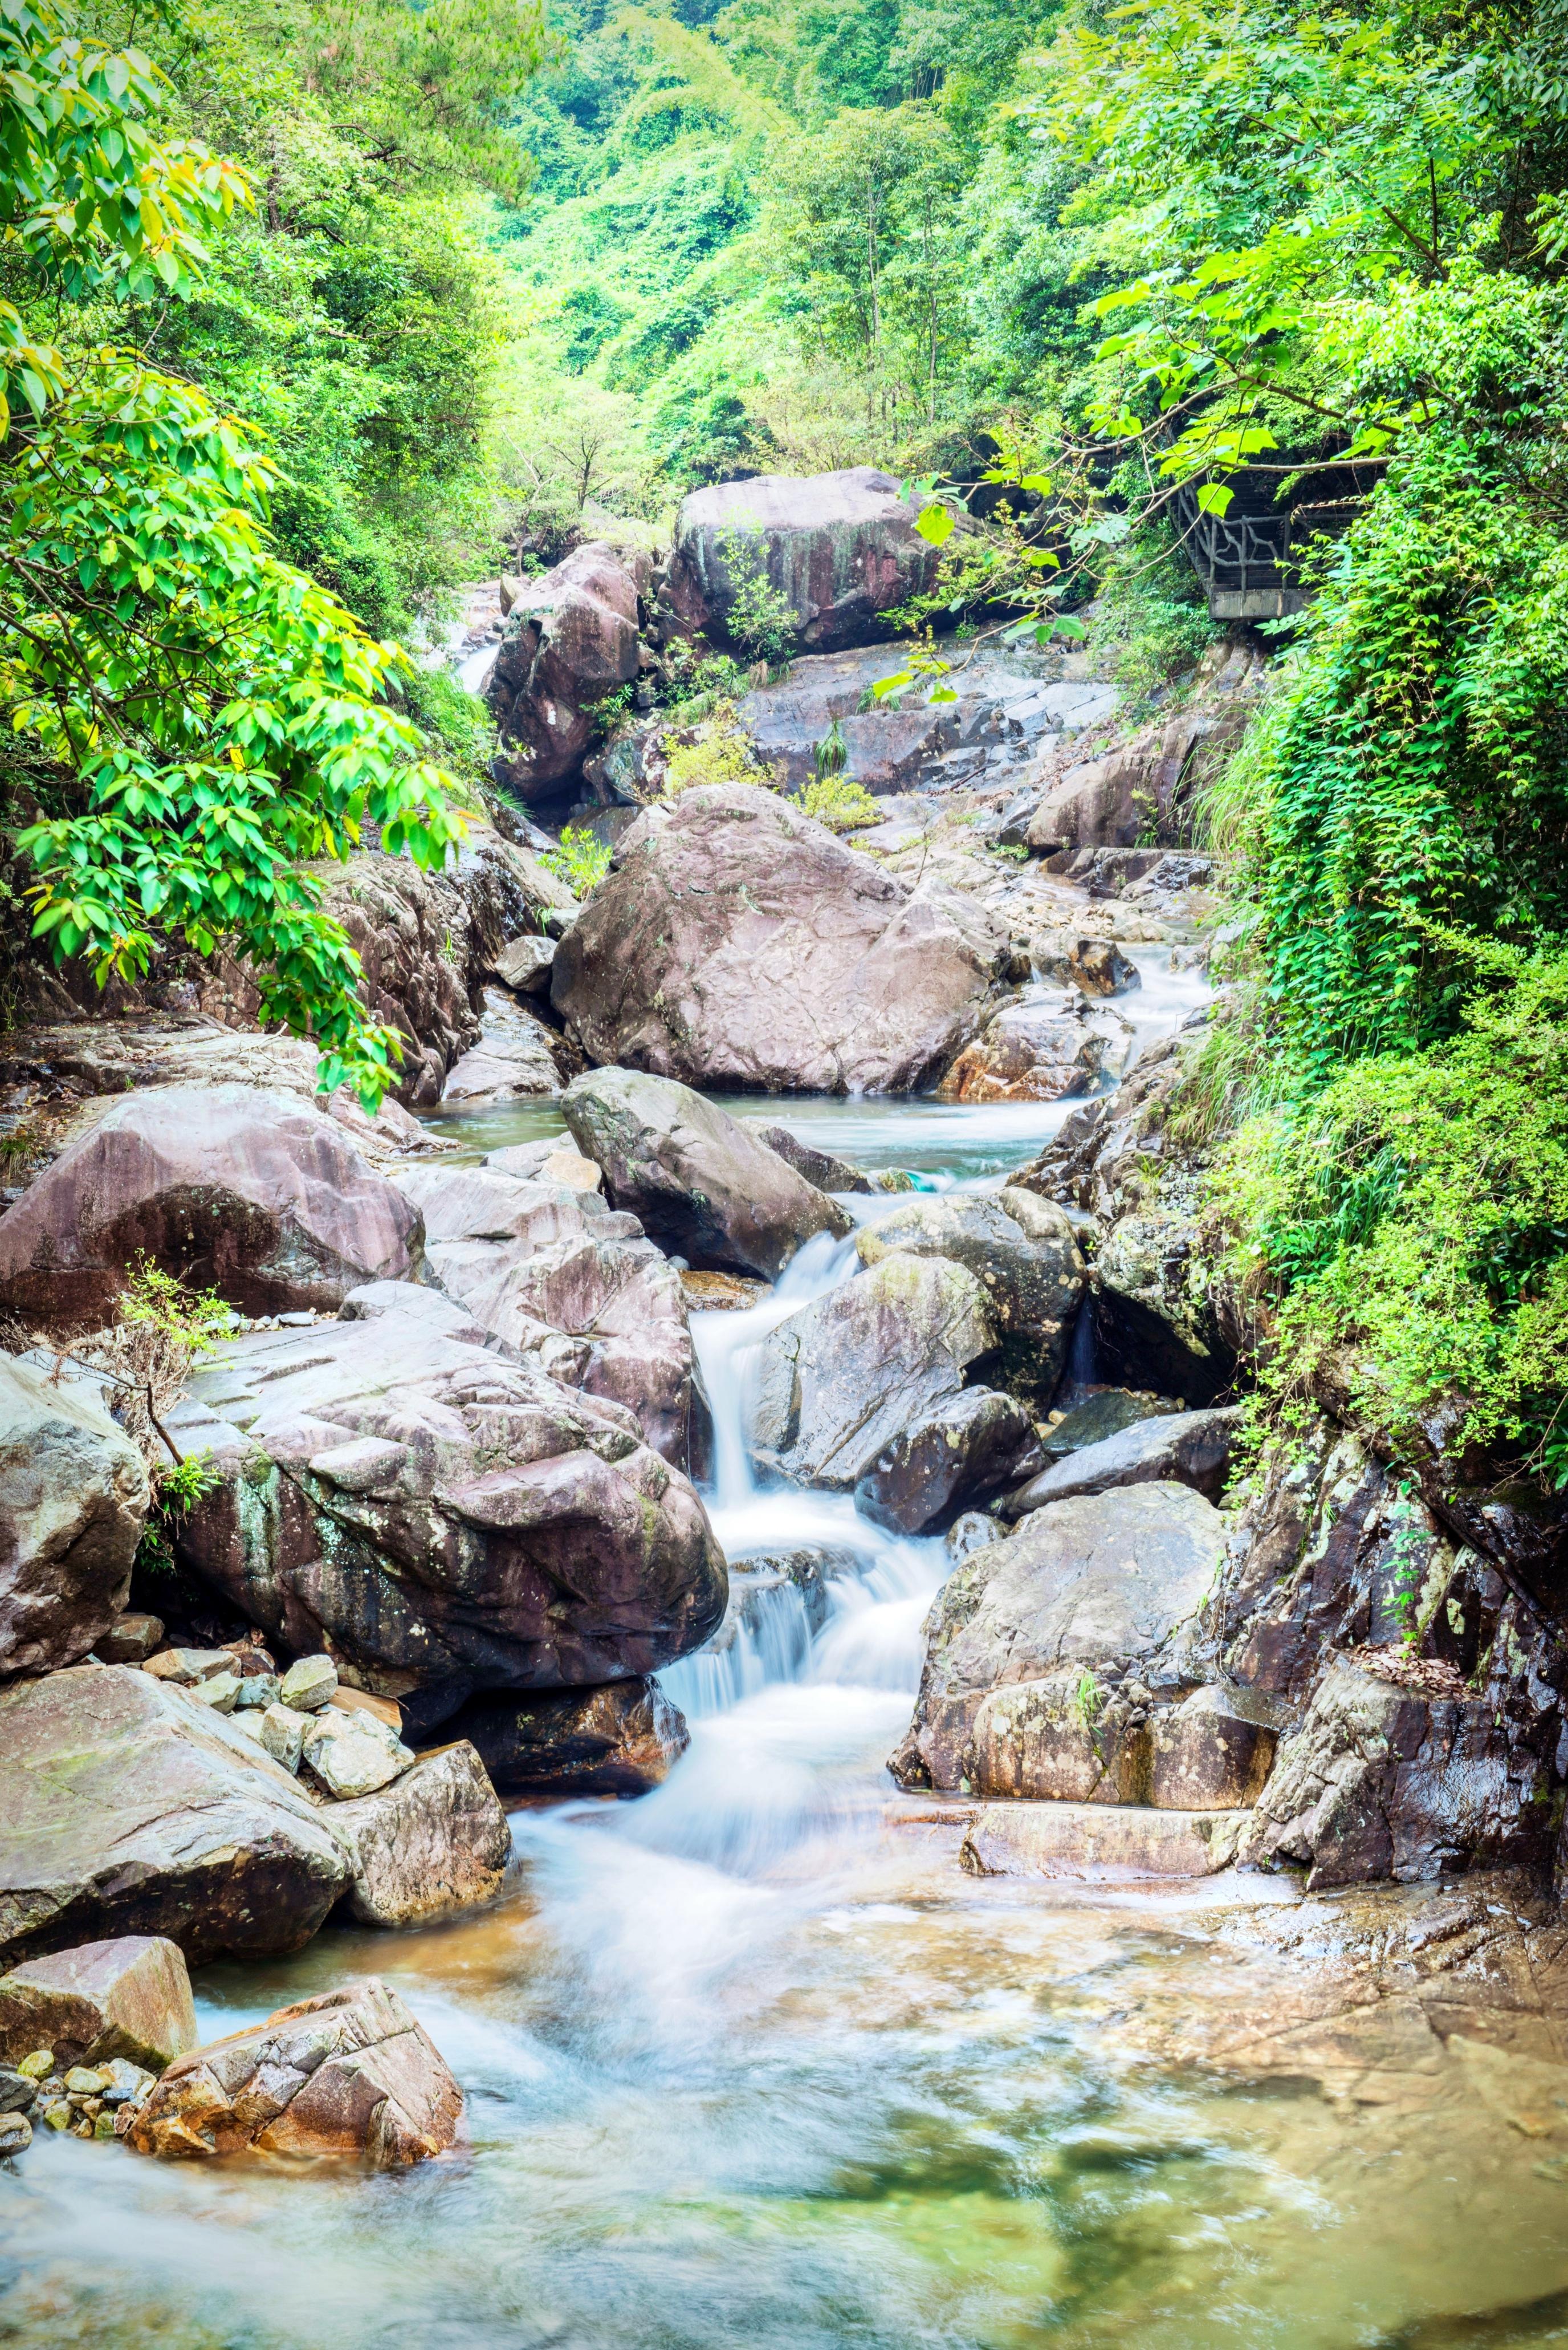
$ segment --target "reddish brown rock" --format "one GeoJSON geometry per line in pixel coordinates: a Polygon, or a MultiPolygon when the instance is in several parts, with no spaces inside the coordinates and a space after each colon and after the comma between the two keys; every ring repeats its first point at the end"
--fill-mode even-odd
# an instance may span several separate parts
{"type": "Polygon", "coordinates": [[[171,2065],[138,2111],[126,2140],[139,2153],[173,2159],[228,2157],[249,2151],[306,2158],[360,2158],[377,2170],[405,2168],[447,2150],[454,2141],[462,2107],[462,2093],[432,2043],[389,1985],[374,1978],[281,2009],[257,2026],[196,2050],[171,2065]]]}
{"type": "Polygon", "coordinates": [[[993,918],[972,900],[930,884],[914,891],[773,792],[740,784],[688,790],[672,807],[647,808],[619,842],[616,863],[556,952],[551,1001],[592,1063],[647,1070],[698,1087],[772,1091],[914,1091],[944,1068],[977,1029],[994,979],[1011,959],[1010,941],[993,918]]]}
{"type": "Polygon", "coordinates": [[[0,1304],[29,1318],[57,1327],[108,1319],[131,1264],[143,1253],[199,1288],[215,1288],[228,1303],[254,1316],[309,1308],[335,1311],[350,1288],[375,1278],[407,1278],[418,1264],[420,1220],[408,1200],[369,1165],[336,1122],[293,1097],[248,1087],[218,1084],[138,1092],[110,1105],[0,1220],[0,1304]]]}
{"type": "Polygon", "coordinates": [[[511,1831],[493,1783],[472,1745],[462,1740],[425,1754],[393,1784],[375,1794],[337,1804],[327,1815],[331,1827],[350,1854],[355,1877],[348,1905],[354,1918],[366,1925],[400,1928],[420,1924],[481,1905],[500,1891],[511,1850],[511,1831]]]}
{"type": "Polygon", "coordinates": [[[503,739],[495,777],[526,802],[546,797],[575,772],[594,736],[592,705],[637,675],[639,579],[630,565],[647,567],[647,557],[627,557],[605,543],[597,542],[580,547],[542,578],[522,583],[485,691],[503,739]]]}
{"type": "Polygon", "coordinates": [[[26,1961],[0,1980],[0,2063],[14,2064],[40,2047],[53,2050],[57,2072],[74,2064],[94,2065],[117,2057],[154,2072],[197,2044],[197,2032],[188,1970],[182,1950],[166,1937],[131,1937],[95,1941],[26,1961]]]}
{"type": "Polygon", "coordinates": [[[78,1662],[108,1633],[128,1597],[130,1572],[151,1499],[148,1472],[139,1451],[107,1414],[96,1389],[67,1375],[57,1381],[43,1368],[9,1356],[0,1357],[0,1677],[51,1669],[78,1662]]]}
{"type": "Polygon", "coordinates": [[[642,1679],[527,1698],[492,1693],[471,1700],[453,1725],[477,1748],[494,1783],[509,1793],[639,1796],[662,1783],[689,1743],[686,1721],[652,1679],[642,1679]]]}

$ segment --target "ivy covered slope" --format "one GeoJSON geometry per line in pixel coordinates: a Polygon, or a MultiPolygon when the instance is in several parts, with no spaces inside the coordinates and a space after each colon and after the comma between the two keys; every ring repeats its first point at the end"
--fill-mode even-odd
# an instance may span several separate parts
{"type": "Polygon", "coordinates": [[[1311,491],[1313,463],[1358,460],[1366,495],[1345,536],[1320,543],[1315,600],[1284,629],[1275,688],[1211,809],[1216,839],[1232,855],[1231,993],[1191,1091],[1189,1127],[1222,1139],[1213,1200],[1233,1279],[1251,1322],[1269,1408],[1327,1395],[1412,1459],[1437,1451],[1568,1482],[1568,586],[1563,430],[1568,418],[1568,297],[1562,274],[1568,130],[1559,19],[1549,10],[1409,8],[1296,23],[1260,6],[1225,12],[1165,0],[1064,36],[1049,129],[1088,174],[1078,200],[1138,262],[1138,275],[1098,306],[1106,324],[1086,421],[1134,448],[1147,472],[1134,522],[1154,518],[1183,479],[1221,514],[1244,465],[1311,491]]]}

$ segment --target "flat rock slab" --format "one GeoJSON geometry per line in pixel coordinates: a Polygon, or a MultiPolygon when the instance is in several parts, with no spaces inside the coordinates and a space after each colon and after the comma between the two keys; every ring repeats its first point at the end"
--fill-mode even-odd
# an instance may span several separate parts
{"type": "Polygon", "coordinates": [[[1227,1484],[1241,1412],[1234,1408],[1178,1413],[1141,1419],[1098,1441],[1080,1448],[1038,1474],[999,1503],[1000,1515],[1015,1520],[1048,1503],[1143,1482],[1169,1482],[1186,1484],[1217,1503],[1227,1484]]]}
{"type": "Polygon", "coordinates": [[[88,1665],[16,1685],[0,1696],[0,1959],[12,1964],[97,1937],[154,1935],[176,1941],[192,1964],[227,1953],[255,1955],[291,1952],[309,1939],[349,1882],[348,1860],[316,1805],[246,1733],[182,1690],[133,1669],[88,1665]]]}
{"type": "Polygon", "coordinates": [[[511,1830],[493,1785],[472,1743],[462,1740],[422,1755],[395,1783],[381,1792],[335,1805],[329,1815],[332,1829],[350,1852],[355,1877],[348,1905],[352,1916],[365,1925],[399,1928],[421,1924],[483,1904],[500,1891],[511,1853],[511,1830]]]}
{"type": "Polygon", "coordinates": [[[462,2094],[433,2044],[395,1991],[379,1979],[372,1979],[277,2011],[262,2024],[182,2056],[165,2073],[137,2114],[127,2141],[136,2152],[172,2159],[208,2158],[252,2151],[307,2158],[356,2158],[380,2170],[408,2167],[448,2149],[456,2137],[462,2094]]]}
{"type": "Polygon", "coordinates": [[[130,1936],[90,1942],[25,1962],[0,1980],[0,2063],[14,2064],[41,2047],[53,2050],[56,2070],[119,2059],[154,2072],[197,2044],[197,2030],[189,1976],[183,1953],[173,1941],[159,1936],[130,1936]]]}
{"type": "Polygon", "coordinates": [[[1091,1882],[1210,1876],[1232,1864],[1250,1815],[1247,1812],[1181,1812],[1092,1804],[1021,1803],[984,1805],[971,1824],[961,1850],[961,1864],[969,1874],[1075,1878],[1091,1882]]]}

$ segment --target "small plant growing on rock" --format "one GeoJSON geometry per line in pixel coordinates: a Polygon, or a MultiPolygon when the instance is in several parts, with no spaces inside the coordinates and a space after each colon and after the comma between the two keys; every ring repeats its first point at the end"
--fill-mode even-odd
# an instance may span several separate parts
{"type": "Polygon", "coordinates": [[[540,860],[579,898],[585,898],[606,879],[612,858],[611,848],[586,827],[567,827],[563,830],[557,848],[544,853],[540,860]]]}
{"type": "Polygon", "coordinates": [[[857,780],[843,775],[815,778],[807,785],[801,803],[805,814],[838,833],[881,823],[882,812],[872,796],[857,780]]]}
{"type": "Polygon", "coordinates": [[[745,783],[770,789],[775,786],[774,770],[761,759],[750,736],[739,723],[732,702],[720,700],[708,716],[693,728],[664,736],[661,746],[667,762],[665,795],[668,799],[701,785],[745,783]]]}

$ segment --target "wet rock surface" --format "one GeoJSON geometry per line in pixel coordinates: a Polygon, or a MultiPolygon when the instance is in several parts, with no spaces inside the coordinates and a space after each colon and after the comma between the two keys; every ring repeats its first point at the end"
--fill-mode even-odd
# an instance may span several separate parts
{"type": "Polygon", "coordinates": [[[1006,1497],[999,1508],[1002,1516],[1015,1519],[1053,1502],[1151,1481],[1188,1484],[1214,1503],[1220,1501],[1229,1478],[1240,1413],[1233,1408],[1199,1412],[1174,1413],[1139,1420],[1115,1434],[1073,1451],[1006,1497]]]}
{"type": "Polygon", "coordinates": [[[1100,1805],[1086,1807],[1055,1802],[985,1806],[969,1829],[961,1851],[961,1864],[970,1874],[1075,1878],[1090,1882],[1210,1876],[1231,1865],[1247,1815],[1213,1812],[1186,1814],[1100,1805]]]}
{"type": "Polygon", "coordinates": [[[389,1985],[372,1980],[279,2009],[260,2025],[192,2052],[171,2066],[140,2108],[127,2137],[133,2151],[167,2159],[203,2159],[247,2152],[308,2158],[359,2158],[376,2169],[403,2168],[447,2150],[454,2141],[462,2107],[462,2093],[433,2043],[389,1985]]]}
{"type": "Polygon", "coordinates": [[[306,1794],[237,1728],[175,1686],[132,1669],[83,1665],[0,1691],[0,1801],[8,1827],[0,1848],[0,1957],[9,1964],[103,1937],[162,1936],[177,1943],[192,1964],[223,1952],[285,1952],[303,1946],[347,1887],[350,1871],[343,1851],[306,1794]]]}
{"type": "Polygon", "coordinates": [[[452,1726],[475,1747],[495,1784],[509,1794],[639,1796],[662,1783],[689,1743],[685,1721],[651,1679],[636,1679],[525,1699],[493,1695],[471,1700],[452,1726]]]}
{"type": "Polygon", "coordinates": [[[214,1287],[225,1301],[251,1315],[337,1307],[349,1290],[368,1279],[409,1277],[418,1264],[420,1221],[408,1201],[360,1156],[337,1123],[294,1098],[241,1085],[168,1087],[112,1104],[0,1220],[0,1303],[52,1328],[109,1320],[130,1268],[140,1253],[200,1288],[214,1287]]]}
{"type": "Polygon", "coordinates": [[[877,1524],[906,1534],[940,1529],[958,1510],[987,1502],[1017,1476],[1021,1469],[1043,1458],[1033,1424],[1015,1398],[981,1388],[968,1388],[935,1407],[898,1435],[855,1485],[856,1507],[877,1524]]]}
{"type": "Polygon", "coordinates": [[[592,1063],[638,1068],[712,1089],[888,1092],[916,1089],[942,1069],[969,1037],[1009,950],[1005,936],[982,907],[937,885],[913,890],[774,794],[739,784],[685,792],[672,809],[648,809],[618,843],[616,864],[558,951],[552,981],[553,1005],[592,1063]]]}
{"type": "Polygon", "coordinates": [[[851,1227],[847,1214],[742,1124],[683,1085],[633,1070],[598,1070],[576,1080],[563,1097],[562,1112],[579,1149],[601,1168],[607,1194],[616,1206],[635,1215],[655,1242],[698,1268],[725,1270],[774,1281],[806,1241],[823,1231],[841,1238],[851,1227]]]}
{"type": "Polygon", "coordinates": [[[576,1685],[649,1670],[701,1643],[723,1612],[725,1571],[701,1504],[687,1481],[648,1448],[629,1409],[556,1382],[449,1332],[455,1309],[438,1299],[433,1315],[398,1295],[400,1284],[379,1284],[378,1316],[233,1341],[200,1370],[175,1417],[187,1448],[208,1450],[220,1483],[193,1507],[178,1532],[181,1555],[257,1625],[296,1652],[329,1646],[374,1692],[398,1698],[416,1735],[445,1719],[474,1688],[576,1685]]]}
{"type": "Polygon", "coordinates": [[[579,1062],[556,1032],[499,988],[485,988],[483,996],[479,1040],[455,1061],[443,1079],[441,1103],[457,1107],[552,1095],[575,1073],[579,1062]]]}
{"type": "Polygon", "coordinates": [[[942,1257],[924,1259],[891,1251],[853,1279],[779,1323],[763,1341],[749,1405],[749,1440],[754,1455],[770,1471],[792,1482],[849,1492],[872,1470],[878,1456],[926,1414],[961,1391],[967,1367],[997,1347],[997,1328],[984,1293],[968,1270],[942,1257]]]}
{"type": "Polygon", "coordinates": [[[0,1678],[75,1664],[109,1633],[129,1596],[130,1570],[151,1502],[150,1479],[140,1453],[104,1409],[95,1388],[12,1357],[0,1355],[0,1678]]]}

